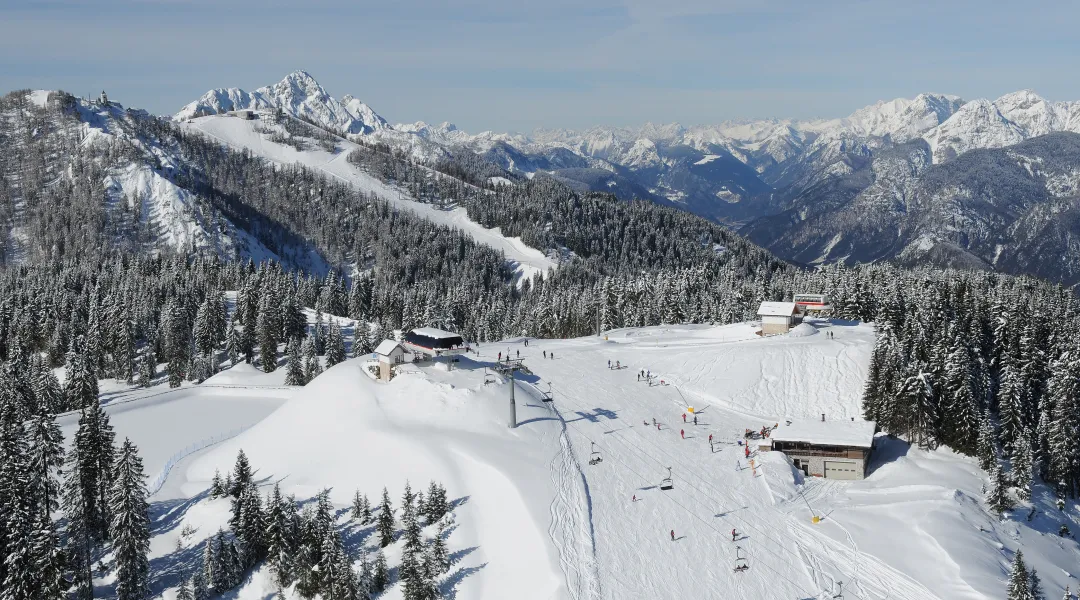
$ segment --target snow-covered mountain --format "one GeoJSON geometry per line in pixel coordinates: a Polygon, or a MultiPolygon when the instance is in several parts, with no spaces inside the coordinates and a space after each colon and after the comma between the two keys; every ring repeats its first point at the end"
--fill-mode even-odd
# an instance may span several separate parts
{"type": "Polygon", "coordinates": [[[260,88],[250,93],[238,88],[220,88],[209,91],[199,99],[183,107],[174,117],[179,120],[243,109],[280,109],[290,115],[310,121],[331,131],[349,134],[369,134],[389,127],[388,123],[367,105],[358,99],[348,95],[339,100],[332,97],[310,74],[302,70],[293,72],[274,85],[260,88]]]}
{"type": "Polygon", "coordinates": [[[993,101],[982,99],[970,102],[961,107],[947,120],[922,135],[932,147],[935,163],[944,162],[973,149],[1006,147],[1034,137],[1060,131],[1080,132],[1080,102],[1049,102],[1028,89],[1004,95],[993,101]]]}

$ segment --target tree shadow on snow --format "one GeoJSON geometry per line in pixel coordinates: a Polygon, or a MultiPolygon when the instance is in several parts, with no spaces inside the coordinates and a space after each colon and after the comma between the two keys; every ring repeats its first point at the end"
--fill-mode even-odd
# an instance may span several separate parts
{"type": "Polygon", "coordinates": [[[150,503],[148,514],[150,519],[152,534],[156,536],[168,533],[178,527],[184,516],[191,507],[205,499],[209,496],[209,490],[205,490],[190,498],[160,501],[150,503]]]}
{"type": "Polygon", "coordinates": [[[479,571],[487,566],[487,562],[478,566],[461,568],[451,574],[439,587],[445,600],[457,600],[457,587],[465,578],[479,571]]]}

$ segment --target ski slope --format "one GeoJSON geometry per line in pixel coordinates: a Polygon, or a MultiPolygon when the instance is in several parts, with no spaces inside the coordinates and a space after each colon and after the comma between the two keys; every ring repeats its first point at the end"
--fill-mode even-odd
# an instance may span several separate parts
{"type": "MultiPolygon", "coordinates": [[[[759,338],[750,323],[725,326],[669,326],[611,331],[605,338],[507,340],[482,346],[449,372],[430,364],[406,365],[391,383],[377,383],[364,371],[366,359],[352,359],[329,370],[305,387],[278,391],[276,377],[239,365],[206,382],[221,387],[185,388],[172,403],[186,408],[184,417],[161,411],[151,397],[114,416],[118,431],[137,421],[147,462],[157,462],[190,440],[162,433],[178,422],[206,421],[204,432],[242,422],[255,423],[243,433],[180,461],[154,502],[153,566],[165,574],[155,591],[172,600],[176,573],[196,567],[202,542],[228,523],[228,500],[209,500],[205,494],[215,470],[229,471],[240,448],[246,452],[265,491],[275,483],[304,502],[328,487],[353,553],[378,547],[370,530],[348,522],[347,508],[357,488],[375,501],[386,485],[396,506],[407,479],[417,491],[436,478],[456,503],[448,545],[455,562],[441,584],[446,597],[489,599],[737,598],[741,600],[830,599],[842,590],[845,600],[987,600],[1001,598],[1011,553],[1020,547],[1039,572],[1049,597],[1059,597],[1080,560],[1077,543],[1054,534],[1063,522],[1080,531],[1075,503],[1058,512],[1048,490],[1037,488],[1030,521],[1027,506],[1002,521],[987,514],[981,499],[985,477],[972,460],[943,449],[928,453],[880,435],[867,480],[848,482],[803,477],[781,453],[758,452],[752,471],[738,441],[745,429],[788,420],[855,418],[875,334],[871,325],[813,320],[810,335],[759,338]],[[507,428],[509,384],[485,382],[486,370],[500,355],[519,353],[527,368],[516,381],[518,428],[507,428]],[[674,490],[657,489],[671,466],[674,490]],[[746,558],[748,570],[735,572],[737,556],[746,558]],[[652,384],[638,379],[643,368],[651,372],[652,384]],[[550,389],[554,403],[538,401],[550,389]],[[590,465],[595,450],[603,461],[590,465]]],[[[230,598],[263,600],[275,592],[265,568],[256,571],[230,598]]],[[[397,543],[386,549],[391,568],[401,559],[397,543]]],[[[401,599],[399,585],[379,597],[401,599]]]]}
{"type": "Polygon", "coordinates": [[[288,145],[274,143],[256,130],[256,126],[272,128],[279,127],[254,120],[244,120],[228,116],[212,115],[182,122],[181,127],[200,132],[234,149],[246,149],[256,155],[280,164],[301,164],[320,171],[365,193],[372,193],[402,209],[408,210],[430,221],[458,229],[468,234],[480,243],[502,252],[518,275],[528,278],[556,267],[558,263],[539,250],[529,247],[517,237],[503,236],[499,228],[488,229],[469,219],[466,210],[460,206],[445,211],[436,206],[416,201],[401,190],[378,180],[347,160],[348,154],[359,147],[355,143],[338,139],[336,151],[332,153],[316,147],[310,147],[301,152],[288,145]]]}

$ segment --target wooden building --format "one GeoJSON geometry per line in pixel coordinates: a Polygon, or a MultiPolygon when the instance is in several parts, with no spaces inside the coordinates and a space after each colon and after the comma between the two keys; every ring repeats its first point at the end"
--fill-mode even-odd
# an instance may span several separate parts
{"type": "Polygon", "coordinates": [[[802,322],[802,314],[795,302],[767,302],[761,302],[758,312],[758,316],[761,322],[761,335],[774,335],[787,333],[794,326],[802,322]]]}
{"type": "Polygon", "coordinates": [[[394,366],[407,362],[409,359],[409,354],[403,345],[395,341],[387,339],[382,341],[375,350],[375,354],[379,364],[379,381],[389,382],[391,378],[391,372],[394,366]]]}
{"type": "Polygon", "coordinates": [[[769,436],[759,444],[759,449],[779,451],[791,458],[795,466],[806,475],[835,479],[858,480],[865,478],[867,465],[872,453],[876,424],[870,421],[854,420],[825,421],[819,421],[790,422],[773,430],[769,436]]]}

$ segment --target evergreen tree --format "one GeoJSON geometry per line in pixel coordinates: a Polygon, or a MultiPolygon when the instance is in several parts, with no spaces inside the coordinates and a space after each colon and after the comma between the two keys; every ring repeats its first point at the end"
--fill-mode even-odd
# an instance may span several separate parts
{"type": "Polygon", "coordinates": [[[220,581],[220,576],[216,571],[218,564],[215,548],[216,538],[208,538],[204,543],[204,548],[201,572],[204,586],[208,587],[216,593],[220,593],[224,590],[217,587],[220,581]]]}
{"type": "Polygon", "coordinates": [[[273,294],[264,293],[259,304],[257,327],[260,363],[264,372],[271,372],[277,369],[277,347],[280,339],[281,325],[274,307],[275,300],[273,294]]]}
{"type": "Polygon", "coordinates": [[[363,523],[364,503],[365,498],[364,497],[359,490],[355,490],[354,496],[351,508],[351,518],[360,522],[363,523]]]}
{"type": "Polygon", "coordinates": [[[219,471],[216,469],[211,483],[210,492],[210,497],[215,499],[226,496],[228,492],[225,487],[219,471]]]}
{"type": "MultiPolygon", "coordinates": [[[[75,351],[68,363],[68,368],[64,393],[67,406],[70,410],[79,409],[98,402],[98,386],[97,379],[89,364],[92,359],[80,349],[75,351]]],[[[84,341],[80,338],[76,344],[86,345],[84,341]]]]}
{"type": "Polygon", "coordinates": [[[0,557],[4,557],[0,569],[0,600],[30,599],[37,592],[34,574],[31,540],[35,518],[39,513],[31,498],[24,492],[30,488],[30,482],[27,451],[11,390],[12,381],[5,376],[3,395],[0,406],[0,535],[0,557]]]}
{"type": "Polygon", "coordinates": [[[445,540],[448,535],[448,523],[444,520],[438,521],[438,528],[436,534],[426,548],[425,563],[434,575],[438,576],[446,573],[450,566],[448,553],[445,540]]]}
{"type": "Polygon", "coordinates": [[[232,474],[231,482],[228,488],[228,492],[231,497],[235,499],[239,499],[241,493],[247,486],[253,482],[253,474],[249,462],[242,448],[238,452],[237,457],[232,474]]]}
{"type": "Polygon", "coordinates": [[[1042,588],[1041,581],[1037,574],[1036,570],[1032,568],[1029,574],[1029,587],[1031,600],[1045,600],[1045,594],[1042,588]]]}
{"type": "Polygon", "coordinates": [[[63,443],[62,435],[53,416],[49,413],[39,413],[33,417],[27,425],[28,468],[34,491],[35,499],[39,504],[42,516],[48,519],[51,512],[59,508],[60,473],[64,464],[63,443]]]}
{"type": "Polygon", "coordinates": [[[403,593],[404,598],[408,600],[424,600],[424,594],[427,587],[422,560],[423,546],[419,521],[409,486],[407,482],[402,503],[402,523],[404,530],[401,566],[399,570],[399,578],[403,583],[404,588],[403,593]]]}
{"type": "Polygon", "coordinates": [[[93,485],[84,478],[82,468],[86,463],[80,455],[80,446],[74,443],[68,452],[61,503],[63,512],[67,519],[66,538],[67,543],[66,552],[71,569],[72,586],[77,600],[88,600],[93,598],[92,567],[95,532],[93,523],[96,517],[91,508],[95,501],[93,485]]]}
{"type": "Polygon", "coordinates": [[[387,489],[384,487],[379,513],[377,517],[377,528],[380,538],[380,546],[384,548],[390,545],[393,541],[394,531],[394,516],[392,507],[387,489]]]}
{"type": "Polygon", "coordinates": [[[1023,556],[1021,551],[1017,550],[1011,569],[1006,591],[1007,593],[1006,600],[1032,600],[1030,588],[1029,575],[1023,560],[1023,556]]]}
{"type": "Polygon", "coordinates": [[[149,387],[152,383],[157,374],[157,361],[156,356],[153,350],[152,344],[148,343],[138,360],[139,385],[142,387],[149,387]]]}
{"type": "Polygon", "coordinates": [[[293,538],[291,532],[292,527],[288,502],[282,496],[279,487],[276,483],[267,503],[266,528],[265,538],[267,553],[276,584],[281,588],[287,587],[292,582],[292,555],[295,550],[293,538]]]}
{"type": "Polygon", "coordinates": [[[373,570],[371,582],[371,591],[375,594],[381,593],[389,583],[389,571],[384,553],[380,550],[377,554],[373,570]]]}
{"type": "Polygon", "coordinates": [[[39,358],[35,362],[33,386],[39,413],[54,414],[68,410],[63,391],[57,378],[49,367],[39,358]]]}
{"type": "Polygon", "coordinates": [[[210,591],[208,588],[206,580],[201,569],[196,569],[191,578],[192,600],[210,600],[210,591]]]}
{"type": "Polygon", "coordinates": [[[288,355],[287,362],[287,371],[284,385],[297,386],[305,385],[307,381],[301,356],[300,343],[298,338],[293,338],[289,341],[287,351],[288,355]]]}
{"type": "Polygon", "coordinates": [[[986,500],[989,507],[999,517],[1012,508],[1012,503],[1008,491],[1008,485],[1004,473],[1000,467],[996,466],[991,471],[990,477],[991,484],[987,494],[986,500]]]}
{"type": "Polygon", "coordinates": [[[374,352],[375,347],[372,341],[369,327],[367,323],[358,320],[354,329],[354,338],[352,350],[354,359],[369,355],[374,352]]]}
{"type": "Polygon", "coordinates": [[[181,582],[176,595],[175,600],[195,600],[195,599],[192,587],[192,579],[189,577],[184,577],[181,582]]]}
{"type": "Polygon", "coordinates": [[[1033,471],[1033,457],[1029,431],[1024,431],[1014,443],[1013,455],[1011,459],[1013,484],[1016,488],[1019,500],[1026,502],[1031,499],[1033,471]]]}
{"type": "Polygon", "coordinates": [[[95,540],[102,541],[108,539],[110,517],[109,508],[110,483],[113,477],[114,445],[115,436],[107,414],[96,401],[83,409],[73,443],[78,449],[80,480],[84,488],[86,518],[90,533],[95,540]]]}
{"type": "Polygon", "coordinates": [[[329,332],[326,344],[326,360],[328,368],[342,362],[346,359],[346,352],[343,334],[340,327],[336,321],[331,321],[329,332]]]}
{"type": "Polygon", "coordinates": [[[150,544],[150,532],[148,512],[147,493],[142,463],[136,448],[128,438],[124,440],[116,465],[116,473],[110,494],[111,532],[116,564],[116,592],[118,600],[141,600],[149,595],[149,563],[147,557],[150,544]]]}
{"type": "Polygon", "coordinates": [[[977,455],[981,469],[988,473],[997,465],[997,452],[994,427],[988,416],[984,415],[981,421],[977,443],[977,455]]]}
{"type": "Polygon", "coordinates": [[[322,371],[321,364],[316,349],[316,345],[311,336],[304,340],[301,350],[304,360],[304,370],[305,380],[309,382],[319,375],[322,371]]]}

